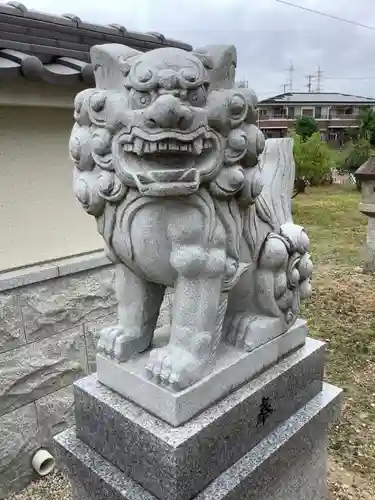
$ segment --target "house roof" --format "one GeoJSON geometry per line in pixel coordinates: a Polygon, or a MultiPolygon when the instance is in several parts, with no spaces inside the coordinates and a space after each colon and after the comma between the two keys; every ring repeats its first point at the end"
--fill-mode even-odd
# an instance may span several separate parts
{"type": "Polygon", "coordinates": [[[56,85],[70,85],[82,82],[90,86],[94,83],[93,69],[90,63],[89,54],[90,48],[94,45],[108,43],[117,43],[130,46],[141,51],[146,51],[162,47],[177,47],[191,52],[192,47],[188,44],[170,39],[159,33],[140,33],[128,30],[123,26],[117,24],[101,25],[87,23],[71,13],[59,16],[51,15],[33,10],[28,10],[21,2],[11,1],[5,4],[0,4],[0,82],[6,80],[21,76],[33,80],[43,80],[56,85]]]}
{"type": "Polygon", "coordinates": [[[375,105],[375,98],[371,98],[352,95],[339,93],[313,93],[289,92],[260,101],[259,105],[266,104],[362,104],[375,105]]]}

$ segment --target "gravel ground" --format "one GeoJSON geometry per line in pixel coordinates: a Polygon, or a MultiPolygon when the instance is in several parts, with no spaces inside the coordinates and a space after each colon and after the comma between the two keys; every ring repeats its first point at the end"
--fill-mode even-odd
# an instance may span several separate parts
{"type": "Polygon", "coordinates": [[[18,494],[10,496],[7,500],[71,500],[71,491],[69,482],[59,471],[55,471],[47,477],[37,480],[29,485],[28,487],[18,494]]]}
{"type": "MultiPolygon", "coordinates": [[[[361,479],[348,472],[331,461],[329,467],[329,483],[330,491],[329,500],[375,500],[374,491],[370,489],[361,479]]],[[[36,481],[20,493],[9,497],[8,500],[72,500],[69,481],[57,471],[47,477],[36,481]]]]}

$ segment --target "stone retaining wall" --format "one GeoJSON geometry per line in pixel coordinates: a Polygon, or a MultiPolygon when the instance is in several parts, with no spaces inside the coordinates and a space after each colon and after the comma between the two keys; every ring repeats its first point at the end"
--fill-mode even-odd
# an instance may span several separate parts
{"type": "MultiPolygon", "coordinates": [[[[95,347],[99,329],[116,322],[116,300],[114,290],[114,268],[108,266],[45,280],[41,282],[10,289],[0,293],[0,499],[6,498],[11,491],[18,491],[27,485],[34,476],[31,466],[31,459],[35,451],[43,446],[53,452],[52,436],[74,423],[72,383],[86,374],[95,371],[95,347]]],[[[164,315],[169,313],[168,296],[162,310],[164,315]]],[[[164,323],[162,316],[158,321],[164,323]]]]}

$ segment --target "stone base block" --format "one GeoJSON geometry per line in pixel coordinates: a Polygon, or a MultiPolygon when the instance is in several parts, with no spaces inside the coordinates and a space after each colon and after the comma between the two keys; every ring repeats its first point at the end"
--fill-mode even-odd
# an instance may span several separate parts
{"type": "MultiPolygon", "coordinates": [[[[174,392],[147,379],[144,374],[145,367],[148,363],[149,353],[145,353],[136,358],[123,363],[117,363],[102,355],[97,354],[97,376],[99,381],[171,425],[178,426],[184,423],[262,371],[305,343],[307,336],[307,326],[306,321],[299,319],[293,327],[285,334],[271,340],[250,352],[243,352],[223,343],[219,346],[216,360],[212,372],[197,383],[181,392],[174,392]]],[[[169,332],[168,328],[157,330],[154,342],[156,347],[161,347],[168,342],[169,332]]]]}
{"type": "Polygon", "coordinates": [[[77,434],[79,439],[108,460],[154,495],[165,500],[189,500],[255,446],[279,425],[290,417],[319,393],[322,389],[324,366],[324,343],[308,338],[305,345],[253,380],[244,385],[182,426],[176,429],[99,383],[94,375],[85,378],[75,384],[75,401],[77,434]]]}
{"type": "MultiPolygon", "coordinates": [[[[326,447],[328,426],[337,416],[340,410],[340,390],[325,383],[321,392],[270,433],[255,446],[196,495],[194,500],[326,500],[326,447]]],[[[131,479],[123,472],[77,438],[75,429],[73,428],[59,435],[56,439],[58,454],[63,468],[71,479],[74,493],[73,500],[153,500],[190,498],[194,496],[181,496],[180,492],[172,491],[155,496],[131,479]]],[[[228,442],[227,454],[231,452],[231,443],[228,442]]],[[[138,462],[138,468],[144,468],[144,463],[138,462]]],[[[159,476],[155,481],[163,479],[159,476]]]]}

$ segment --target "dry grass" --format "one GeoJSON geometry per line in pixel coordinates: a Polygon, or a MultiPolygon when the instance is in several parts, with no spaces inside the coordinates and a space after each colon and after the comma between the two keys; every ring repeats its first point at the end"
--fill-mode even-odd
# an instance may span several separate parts
{"type": "Polygon", "coordinates": [[[298,196],[294,203],[294,219],[307,228],[312,242],[312,253],[316,264],[315,283],[315,294],[303,312],[309,322],[310,334],[327,342],[328,358],[326,379],[343,388],[345,400],[341,424],[331,432],[330,452],[332,457],[331,472],[331,500],[365,500],[375,498],[375,384],[373,380],[375,373],[375,277],[361,274],[361,248],[365,240],[367,221],[358,211],[359,193],[352,188],[327,187],[310,190],[308,194],[298,196]]]}

